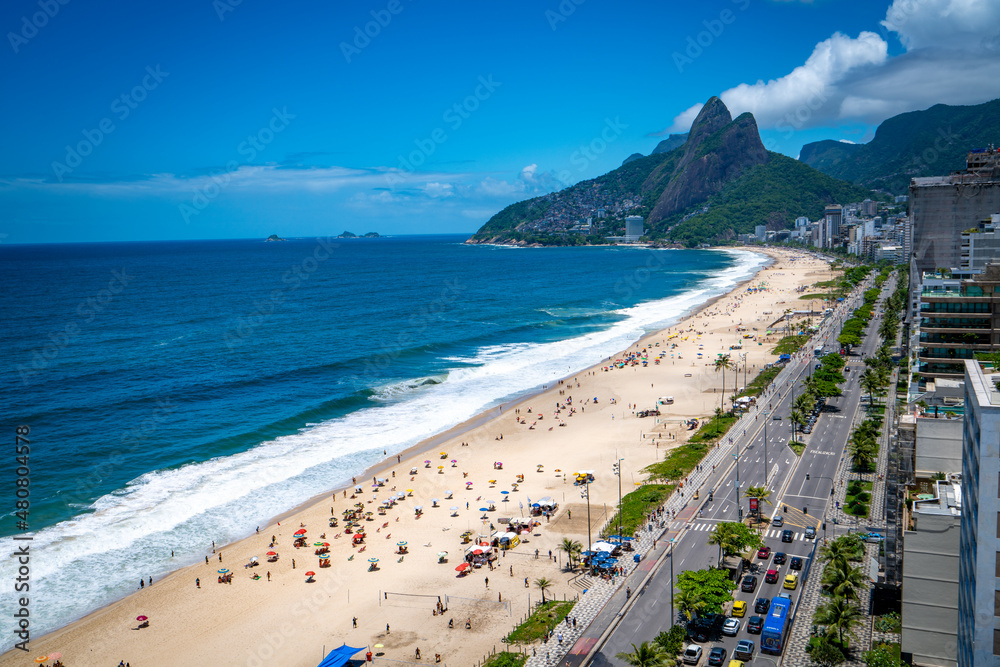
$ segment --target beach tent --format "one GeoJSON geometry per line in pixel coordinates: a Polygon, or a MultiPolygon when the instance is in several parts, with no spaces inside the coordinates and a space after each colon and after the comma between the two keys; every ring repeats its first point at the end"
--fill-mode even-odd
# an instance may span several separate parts
{"type": "Polygon", "coordinates": [[[354,655],[366,649],[358,648],[350,647],[345,644],[330,652],[317,667],[341,667],[349,662],[354,655]]]}

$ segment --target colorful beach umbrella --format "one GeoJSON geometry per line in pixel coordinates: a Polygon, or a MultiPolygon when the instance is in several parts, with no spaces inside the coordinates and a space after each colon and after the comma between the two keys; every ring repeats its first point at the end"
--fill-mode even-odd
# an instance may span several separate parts
{"type": "Polygon", "coordinates": [[[136,620],[140,621],[144,621],[148,619],[148,617],[144,615],[141,615],[136,617],[136,620]]]}
{"type": "Polygon", "coordinates": [[[46,662],[49,659],[48,656],[39,656],[34,659],[34,663],[35,662],[39,664],[46,662]]]}
{"type": "Polygon", "coordinates": [[[229,572],[229,569],[227,568],[223,568],[218,570],[218,573],[223,574],[225,574],[229,572]]]}
{"type": "Polygon", "coordinates": [[[409,543],[406,541],[399,541],[398,543],[397,541],[397,546],[405,546],[409,543]]]}
{"type": "Polygon", "coordinates": [[[322,546],[325,544],[322,542],[315,542],[314,544],[313,542],[313,546],[318,547],[322,546]]]}
{"type": "Polygon", "coordinates": [[[297,536],[306,534],[306,529],[301,529],[297,531],[293,534],[297,536]]]}
{"type": "Polygon", "coordinates": [[[370,563],[377,563],[379,560],[379,558],[375,557],[371,557],[373,558],[369,558],[368,561],[370,563]]]}

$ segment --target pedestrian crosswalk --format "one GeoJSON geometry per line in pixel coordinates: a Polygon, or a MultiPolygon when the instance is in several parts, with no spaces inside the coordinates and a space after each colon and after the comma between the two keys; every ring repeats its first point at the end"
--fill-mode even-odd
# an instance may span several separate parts
{"type": "MultiPolygon", "coordinates": [[[[688,530],[699,532],[712,532],[717,524],[716,522],[708,522],[696,521],[687,525],[688,530]]],[[[762,531],[762,537],[780,539],[785,529],[770,529],[762,531]]],[[[808,541],[803,532],[792,531],[793,541],[808,541]]],[[[682,522],[675,522],[674,526],[679,530],[682,526],[682,522]]]]}

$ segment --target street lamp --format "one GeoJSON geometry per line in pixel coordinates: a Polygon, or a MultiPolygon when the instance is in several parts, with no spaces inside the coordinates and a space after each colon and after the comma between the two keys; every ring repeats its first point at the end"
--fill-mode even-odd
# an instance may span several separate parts
{"type": "Polygon", "coordinates": [[[612,468],[613,474],[618,477],[618,489],[619,493],[618,512],[618,519],[619,517],[618,526],[619,527],[618,534],[620,539],[623,538],[622,533],[622,500],[621,477],[621,469],[620,464],[625,458],[618,458],[616,462],[614,463],[612,468]]]}
{"type": "Polygon", "coordinates": [[[670,619],[671,620],[670,627],[672,628],[675,624],[674,595],[674,580],[673,557],[672,559],[674,544],[676,538],[671,537],[670,540],[670,568],[671,584],[669,593],[670,597],[671,612],[670,619]]]}
{"type": "MultiPolygon", "coordinates": [[[[591,531],[591,513],[590,508],[589,483],[589,474],[584,484],[584,489],[581,493],[581,498],[586,498],[587,504],[588,528],[588,551],[593,551],[593,545],[591,531]]],[[[591,555],[590,560],[591,561],[590,565],[591,573],[593,573],[593,555],[591,555]]]]}

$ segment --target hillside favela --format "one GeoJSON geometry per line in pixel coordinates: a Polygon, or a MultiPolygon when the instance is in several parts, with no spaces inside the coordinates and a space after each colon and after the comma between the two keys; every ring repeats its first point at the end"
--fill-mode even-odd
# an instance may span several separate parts
{"type": "Polygon", "coordinates": [[[1,471],[0,667],[375,666],[511,667],[1000,667],[1000,4],[991,0],[720,0],[693,4],[551,0],[521,5],[384,1],[276,5],[228,0],[106,4],[13,0],[0,9],[6,39],[0,189],[0,415],[10,447],[1,471]]]}

